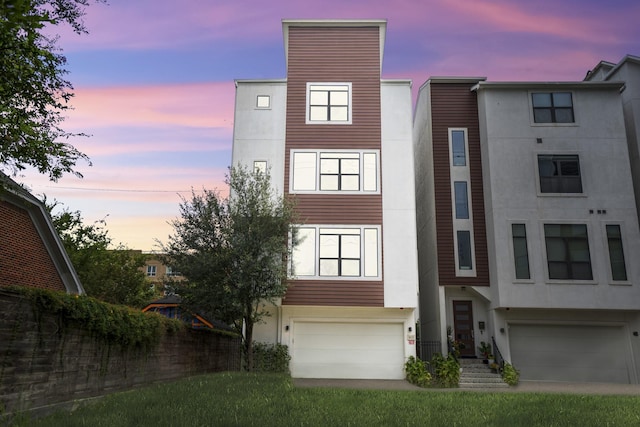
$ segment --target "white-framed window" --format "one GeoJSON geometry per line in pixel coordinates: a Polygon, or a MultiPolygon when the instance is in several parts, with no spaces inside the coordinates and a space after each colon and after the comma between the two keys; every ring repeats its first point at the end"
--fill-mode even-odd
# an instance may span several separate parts
{"type": "Polygon", "coordinates": [[[297,229],[299,242],[293,250],[291,270],[292,277],[310,279],[349,279],[378,280],[380,276],[380,226],[324,225],[304,225],[297,229]]]}
{"type": "Polygon", "coordinates": [[[611,277],[613,281],[626,281],[628,280],[625,262],[622,237],[621,226],[618,224],[606,224],[605,226],[606,230],[607,242],[611,272],[611,277]]]}
{"type": "Polygon", "coordinates": [[[545,243],[548,272],[548,276],[550,280],[592,280],[593,276],[590,255],[588,233],[586,224],[568,224],[544,224],[545,243]]]}
{"type": "Polygon", "coordinates": [[[181,273],[177,271],[173,271],[175,270],[170,266],[167,266],[166,269],[166,276],[173,277],[177,276],[181,276],[181,273]]]}
{"type": "Polygon", "coordinates": [[[290,165],[290,193],[317,192],[349,193],[353,194],[364,193],[379,193],[379,151],[325,150],[320,151],[312,150],[295,150],[291,152],[290,165]]]}
{"type": "Polygon", "coordinates": [[[540,193],[572,193],[576,194],[583,193],[579,156],[575,154],[538,154],[537,158],[538,164],[538,172],[540,188],[540,193]]]}
{"type": "Polygon", "coordinates": [[[473,252],[472,248],[471,235],[470,231],[466,230],[459,230],[456,232],[457,240],[457,250],[458,254],[457,259],[457,264],[458,270],[465,271],[469,271],[473,270],[473,252]]]}
{"type": "Polygon", "coordinates": [[[464,128],[449,128],[449,135],[450,157],[452,166],[459,166],[466,167],[468,154],[467,145],[467,130],[464,128]]]}
{"type": "Polygon", "coordinates": [[[515,276],[516,280],[527,280],[531,279],[528,250],[526,227],[526,223],[512,223],[511,225],[512,241],[515,271],[515,276]]]}
{"type": "Polygon", "coordinates": [[[259,160],[253,162],[253,169],[254,173],[262,173],[262,174],[266,173],[268,164],[267,161],[259,160]]]}
{"type": "Polygon", "coordinates": [[[322,83],[307,83],[306,124],[351,124],[352,116],[351,112],[352,98],[352,87],[351,83],[326,82],[322,83]]]}
{"type": "Polygon", "coordinates": [[[535,92],[531,94],[534,123],[574,123],[574,116],[572,92],[535,92]]]}
{"type": "Polygon", "coordinates": [[[454,181],[454,194],[455,216],[456,219],[469,219],[469,209],[468,198],[467,181],[454,181]]]}
{"type": "Polygon", "coordinates": [[[271,107],[270,100],[270,96],[268,95],[257,95],[256,100],[256,108],[259,109],[270,109],[271,107]]]}
{"type": "Polygon", "coordinates": [[[147,276],[150,277],[155,277],[157,272],[157,266],[153,265],[148,265],[147,268],[147,276]]]}

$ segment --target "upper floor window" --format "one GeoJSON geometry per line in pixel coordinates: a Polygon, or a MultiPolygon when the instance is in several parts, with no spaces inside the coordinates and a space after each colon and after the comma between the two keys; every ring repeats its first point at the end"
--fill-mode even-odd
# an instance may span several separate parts
{"type": "Polygon", "coordinates": [[[455,215],[455,219],[469,219],[468,195],[467,188],[467,181],[455,181],[454,184],[455,215]]]}
{"type": "Polygon", "coordinates": [[[378,151],[311,151],[305,150],[292,152],[291,159],[291,177],[290,192],[311,192],[315,191],[338,192],[377,192],[379,187],[378,182],[378,151]]]}
{"type": "Polygon", "coordinates": [[[253,164],[254,168],[253,169],[254,173],[259,173],[263,174],[267,172],[267,161],[263,161],[259,160],[261,161],[254,161],[253,164]]]}
{"type": "Polygon", "coordinates": [[[574,280],[593,280],[591,265],[589,246],[586,224],[545,224],[544,229],[549,279],[574,280]]]}
{"type": "Polygon", "coordinates": [[[271,107],[270,102],[270,96],[268,95],[258,95],[256,99],[256,108],[263,109],[268,109],[271,107]]]}
{"type": "Polygon", "coordinates": [[[529,261],[527,245],[526,225],[521,223],[519,224],[514,223],[512,226],[512,233],[514,257],[515,269],[515,275],[516,279],[530,279],[529,261]]]}
{"type": "Polygon", "coordinates": [[[339,124],[351,124],[351,83],[307,83],[307,106],[306,123],[311,124],[320,124],[324,123],[339,124]]]}
{"type": "Polygon", "coordinates": [[[578,155],[538,155],[538,165],[540,184],[540,193],[582,193],[581,175],[578,155]]]}
{"type": "Polygon", "coordinates": [[[615,281],[626,281],[627,277],[622,242],[621,230],[619,225],[615,224],[606,224],[606,230],[609,252],[609,256],[612,275],[612,279],[615,281]]]}
{"type": "Polygon", "coordinates": [[[154,265],[148,265],[147,268],[147,276],[150,277],[155,277],[156,275],[157,267],[154,265]]]}
{"type": "Polygon", "coordinates": [[[572,97],[571,92],[550,92],[548,93],[532,93],[532,101],[534,120],[535,123],[574,123],[574,117],[572,97]]]}
{"type": "Polygon", "coordinates": [[[300,241],[293,251],[292,258],[292,272],[295,277],[340,278],[364,278],[377,279],[379,275],[379,226],[348,226],[340,227],[318,226],[304,226],[298,228],[298,237],[300,241]]]}
{"type": "Polygon", "coordinates": [[[451,153],[452,157],[452,166],[466,166],[466,132],[463,130],[450,130],[451,153]]]}
{"type": "Polygon", "coordinates": [[[472,259],[473,257],[471,243],[471,236],[470,231],[462,230],[457,232],[458,263],[458,270],[473,270],[473,263],[472,259]]]}

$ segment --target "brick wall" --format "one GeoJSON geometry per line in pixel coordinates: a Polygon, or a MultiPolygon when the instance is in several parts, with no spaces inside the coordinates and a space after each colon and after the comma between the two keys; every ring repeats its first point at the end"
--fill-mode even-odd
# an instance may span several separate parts
{"type": "Polygon", "coordinates": [[[61,291],[65,291],[66,289],[50,256],[27,211],[5,201],[0,201],[0,272],[0,286],[5,285],[26,286],[61,291]]]}
{"type": "Polygon", "coordinates": [[[0,290],[0,405],[8,413],[27,410],[42,414],[46,413],[67,402],[163,381],[174,380],[192,375],[223,371],[236,371],[240,369],[240,339],[205,331],[187,330],[163,337],[157,348],[150,350],[123,350],[117,345],[108,345],[92,337],[88,332],[76,327],[68,326],[62,331],[57,316],[44,314],[38,322],[30,302],[22,297],[7,290],[0,290]]]}

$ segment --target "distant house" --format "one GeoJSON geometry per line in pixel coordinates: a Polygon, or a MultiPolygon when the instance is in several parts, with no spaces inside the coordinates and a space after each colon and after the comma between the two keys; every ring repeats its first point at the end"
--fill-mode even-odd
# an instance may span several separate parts
{"type": "Polygon", "coordinates": [[[166,265],[163,260],[161,254],[149,253],[151,254],[146,254],[146,261],[143,270],[149,280],[158,290],[162,290],[166,282],[171,281],[178,282],[184,279],[181,273],[173,269],[173,267],[166,265]]]}
{"type": "Polygon", "coordinates": [[[72,294],[84,294],[84,290],[43,203],[5,174],[0,171],[0,272],[0,286],[25,286],[66,292],[72,294]]]}
{"type": "Polygon", "coordinates": [[[231,327],[224,323],[216,320],[209,319],[202,315],[191,312],[181,307],[181,298],[176,295],[169,295],[150,303],[141,311],[146,312],[156,312],[168,318],[177,319],[184,321],[190,325],[193,329],[208,329],[225,330],[232,331],[231,327]]]}

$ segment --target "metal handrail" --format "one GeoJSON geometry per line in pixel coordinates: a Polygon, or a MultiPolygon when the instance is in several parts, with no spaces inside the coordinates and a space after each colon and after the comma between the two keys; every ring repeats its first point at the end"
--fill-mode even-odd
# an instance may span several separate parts
{"type": "Polygon", "coordinates": [[[491,340],[492,338],[492,349],[495,360],[495,361],[499,366],[501,371],[504,367],[504,365],[505,361],[498,347],[494,337],[492,335],[491,340]]]}

